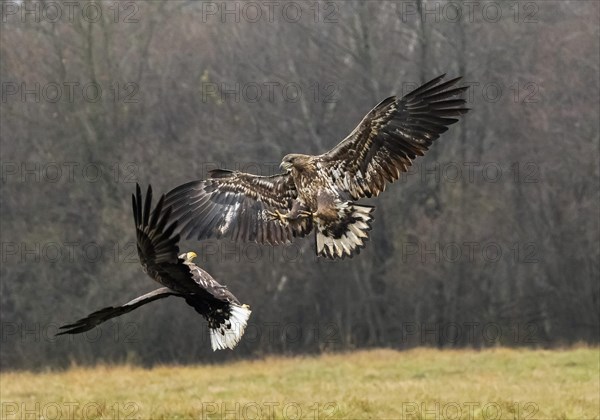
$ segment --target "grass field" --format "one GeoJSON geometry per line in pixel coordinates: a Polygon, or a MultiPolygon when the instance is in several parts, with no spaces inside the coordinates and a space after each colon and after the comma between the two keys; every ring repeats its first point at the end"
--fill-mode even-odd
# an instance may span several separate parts
{"type": "Polygon", "coordinates": [[[557,351],[496,349],[482,351],[418,349],[409,351],[376,350],[308,357],[283,358],[274,357],[225,365],[183,367],[167,366],[145,369],[125,366],[118,367],[73,368],[65,372],[45,373],[1,373],[2,419],[25,418],[139,418],[143,419],[242,418],[325,419],[329,418],[484,419],[568,419],[600,418],[599,348],[577,348],[557,351]]]}

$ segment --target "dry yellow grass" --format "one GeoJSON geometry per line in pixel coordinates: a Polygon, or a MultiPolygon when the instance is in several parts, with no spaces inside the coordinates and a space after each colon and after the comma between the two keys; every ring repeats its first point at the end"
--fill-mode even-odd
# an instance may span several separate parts
{"type": "Polygon", "coordinates": [[[1,374],[2,419],[23,418],[72,418],[133,419],[244,418],[325,419],[329,418],[484,419],[571,419],[600,418],[599,348],[577,348],[567,350],[529,350],[493,349],[484,351],[419,349],[403,352],[388,350],[357,351],[352,353],[290,358],[274,357],[225,365],[197,366],[165,366],[147,369],[126,366],[120,367],[73,368],[64,372],[38,373],[17,372],[1,374]]]}

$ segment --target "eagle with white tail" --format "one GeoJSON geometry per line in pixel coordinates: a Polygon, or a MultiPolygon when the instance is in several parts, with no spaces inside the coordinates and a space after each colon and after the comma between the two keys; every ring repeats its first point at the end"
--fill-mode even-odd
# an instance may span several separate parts
{"type": "Polygon", "coordinates": [[[166,193],[165,206],[172,207],[172,218],[178,221],[178,230],[182,237],[204,239],[212,237],[271,244],[286,244],[296,237],[302,237],[315,230],[317,255],[333,258],[343,258],[357,254],[365,244],[372,226],[374,207],[356,203],[360,198],[377,196],[390,183],[398,179],[401,172],[405,172],[417,156],[422,156],[437,138],[469,110],[460,96],[468,87],[454,87],[461,77],[443,83],[443,74],[400,98],[393,96],[385,99],[371,110],[351,133],[333,149],[321,155],[290,154],[284,157],[280,167],[286,172],[271,176],[259,176],[235,171],[219,170],[212,171],[208,179],[186,183],[166,193]]]}
{"type": "Polygon", "coordinates": [[[178,222],[168,223],[172,209],[164,206],[164,194],[160,199],[151,215],[152,190],[149,185],[144,204],[139,185],[136,185],[136,194],[132,197],[138,254],[144,271],[153,279],[164,286],[130,301],[122,306],[104,308],[74,323],[60,327],[63,331],[56,335],[83,333],[110,319],[127,313],[152,301],[172,296],[181,297],[208,321],[212,350],[228,348],[232,349],[237,345],[245,330],[251,311],[247,305],[241,305],[237,298],[226,287],[221,285],[206,272],[191,261],[197,256],[193,251],[179,255],[179,234],[174,234],[178,222]]]}

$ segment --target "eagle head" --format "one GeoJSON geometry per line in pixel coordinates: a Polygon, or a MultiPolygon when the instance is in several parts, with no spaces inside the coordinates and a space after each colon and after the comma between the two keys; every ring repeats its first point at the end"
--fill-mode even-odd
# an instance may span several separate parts
{"type": "Polygon", "coordinates": [[[287,154],[283,159],[280,165],[281,169],[289,172],[293,168],[300,169],[303,167],[310,157],[310,156],[299,154],[287,154]]]}
{"type": "Polygon", "coordinates": [[[184,260],[185,263],[189,263],[193,261],[193,259],[197,257],[197,255],[195,252],[191,251],[189,252],[184,253],[180,255],[179,254],[179,258],[184,260]]]}

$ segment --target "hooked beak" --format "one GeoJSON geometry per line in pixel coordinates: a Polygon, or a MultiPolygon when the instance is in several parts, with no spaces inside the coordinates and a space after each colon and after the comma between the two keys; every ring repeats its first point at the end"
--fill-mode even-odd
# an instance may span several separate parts
{"type": "Polygon", "coordinates": [[[192,251],[193,252],[188,252],[186,256],[186,258],[188,261],[192,261],[193,259],[197,257],[197,255],[196,253],[192,251]]]}
{"type": "Polygon", "coordinates": [[[292,166],[292,164],[290,162],[284,161],[280,163],[280,169],[288,171],[291,170],[292,166]]]}

